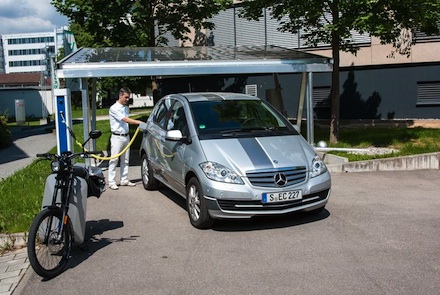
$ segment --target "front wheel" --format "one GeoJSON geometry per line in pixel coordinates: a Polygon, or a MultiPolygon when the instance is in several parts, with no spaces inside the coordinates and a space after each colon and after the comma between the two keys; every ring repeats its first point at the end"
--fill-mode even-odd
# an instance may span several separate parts
{"type": "Polygon", "coordinates": [[[203,193],[199,181],[195,178],[191,178],[187,186],[187,192],[186,196],[187,204],[187,209],[190,221],[193,226],[200,229],[205,229],[211,227],[213,223],[213,219],[209,214],[207,207],[206,200],[203,196],[203,193]]]}
{"type": "Polygon", "coordinates": [[[144,153],[142,156],[141,165],[141,171],[142,181],[143,185],[146,190],[154,190],[158,189],[159,185],[159,181],[153,176],[153,171],[149,160],[148,159],[147,154],[144,153]]]}
{"type": "Polygon", "coordinates": [[[36,273],[42,277],[48,279],[52,278],[60,274],[66,266],[70,257],[70,252],[73,240],[73,235],[69,221],[65,226],[62,221],[62,210],[55,208],[50,208],[42,211],[36,216],[31,226],[29,233],[27,245],[28,256],[30,264],[36,273]]]}

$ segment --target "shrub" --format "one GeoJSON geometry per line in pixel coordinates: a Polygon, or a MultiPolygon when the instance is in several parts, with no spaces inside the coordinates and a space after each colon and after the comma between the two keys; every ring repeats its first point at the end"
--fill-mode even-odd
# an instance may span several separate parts
{"type": "Polygon", "coordinates": [[[11,132],[7,124],[7,117],[3,115],[1,115],[0,118],[0,148],[4,148],[8,146],[12,143],[11,138],[11,132]]]}

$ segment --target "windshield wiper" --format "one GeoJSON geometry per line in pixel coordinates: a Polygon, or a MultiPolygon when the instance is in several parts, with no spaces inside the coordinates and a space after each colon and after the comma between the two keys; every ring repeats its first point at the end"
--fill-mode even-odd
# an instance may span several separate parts
{"type": "Polygon", "coordinates": [[[220,133],[224,136],[234,136],[238,133],[243,133],[262,132],[273,132],[279,130],[277,129],[279,128],[271,126],[273,127],[256,126],[258,127],[243,128],[233,129],[223,131],[220,133]]]}
{"type": "Polygon", "coordinates": [[[252,132],[252,129],[248,128],[239,128],[237,129],[233,129],[227,130],[220,132],[223,136],[233,136],[237,134],[238,133],[245,133],[252,132]]]}

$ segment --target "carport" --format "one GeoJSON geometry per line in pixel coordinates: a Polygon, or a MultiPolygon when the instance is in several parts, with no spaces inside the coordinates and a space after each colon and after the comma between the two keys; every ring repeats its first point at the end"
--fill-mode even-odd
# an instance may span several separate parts
{"type": "MultiPolygon", "coordinates": [[[[313,100],[312,93],[314,72],[331,72],[333,60],[329,58],[295,50],[274,46],[205,46],[201,47],[156,47],[134,48],[81,48],[59,62],[56,73],[58,78],[79,78],[82,98],[84,125],[84,138],[87,138],[89,131],[95,128],[96,122],[96,79],[100,77],[143,76],[172,77],[202,75],[231,74],[262,74],[285,73],[302,73],[299,105],[298,107],[297,126],[301,124],[304,102],[306,102],[307,140],[312,144],[314,143],[313,126],[313,100]],[[91,106],[87,100],[89,96],[87,85],[88,79],[92,79],[91,106]]],[[[57,122],[57,130],[58,142],[67,141],[68,134],[57,122]]],[[[70,112],[71,105],[66,104],[66,114],[70,112]]],[[[58,123],[62,118],[56,113],[58,123]]]]}

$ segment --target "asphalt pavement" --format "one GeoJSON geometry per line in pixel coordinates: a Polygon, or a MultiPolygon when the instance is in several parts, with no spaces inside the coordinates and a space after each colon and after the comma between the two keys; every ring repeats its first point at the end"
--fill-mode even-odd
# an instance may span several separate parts
{"type": "Polygon", "coordinates": [[[34,156],[38,153],[42,153],[47,152],[51,149],[56,146],[56,137],[53,123],[40,126],[23,126],[11,127],[11,135],[13,143],[8,147],[4,149],[0,149],[0,180],[6,178],[19,170],[24,168],[37,158],[34,156]]]}
{"type": "Polygon", "coordinates": [[[137,187],[122,187],[117,191],[107,190],[100,199],[89,198],[86,231],[86,243],[80,248],[76,247],[66,270],[55,279],[44,281],[29,268],[14,294],[32,295],[71,294],[151,294],[155,295],[168,294],[338,294],[374,294],[423,295],[437,294],[440,283],[440,225],[438,215],[440,207],[439,188],[440,170],[384,172],[340,173],[332,175],[333,187],[327,210],[316,216],[297,214],[276,217],[216,222],[211,230],[198,230],[190,225],[183,198],[164,188],[152,192],[144,190],[140,180],[139,166],[130,166],[130,180],[137,182],[137,187]]]}
{"type": "MultiPolygon", "coordinates": [[[[24,249],[8,252],[0,257],[0,295],[13,294],[137,294],[437,294],[440,283],[440,230],[438,214],[440,208],[439,187],[440,170],[398,171],[354,173],[332,173],[332,191],[327,210],[316,216],[296,214],[281,217],[217,222],[211,230],[198,230],[190,225],[183,199],[165,188],[152,192],[144,190],[141,182],[139,160],[133,152],[129,175],[130,180],[137,183],[137,187],[122,187],[117,191],[107,190],[100,199],[88,198],[88,206],[85,244],[74,249],[72,258],[65,272],[50,281],[43,280],[29,267],[24,249]]],[[[24,129],[14,135],[14,145],[10,153],[0,150],[0,169],[5,177],[34,160],[36,153],[48,151],[56,145],[55,133],[43,128],[35,135],[24,129]]]]}

